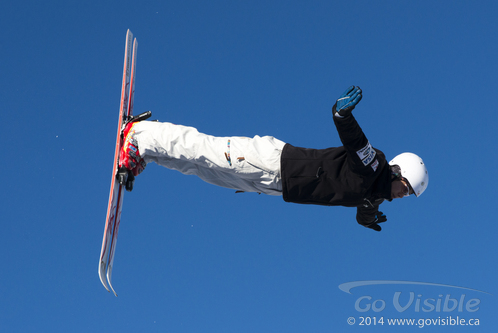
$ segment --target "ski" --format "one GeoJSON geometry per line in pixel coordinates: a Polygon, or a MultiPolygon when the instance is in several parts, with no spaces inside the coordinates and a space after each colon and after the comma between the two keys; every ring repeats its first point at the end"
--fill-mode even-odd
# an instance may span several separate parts
{"type": "Polygon", "coordinates": [[[123,142],[121,135],[123,127],[126,121],[132,117],[135,86],[135,79],[136,57],[138,44],[136,38],[134,40],[132,32],[128,29],[126,37],[122,86],[120,108],[119,113],[117,134],[111,184],[108,205],[106,220],[99,264],[99,276],[103,285],[110,293],[111,289],[115,296],[118,296],[112,285],[111,279],[119,227],[120,223],[124,192],[125,186],[120,184],[117,179],[119,163],[119,155],[123,142]]]}

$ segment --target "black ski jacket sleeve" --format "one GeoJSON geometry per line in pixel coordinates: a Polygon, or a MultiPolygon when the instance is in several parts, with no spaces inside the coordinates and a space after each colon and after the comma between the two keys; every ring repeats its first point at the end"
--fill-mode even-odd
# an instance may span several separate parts
{"type": "Polygon", "coordinates": [[[361,175],[368,176],[374,174],[377,168],[373,164],[376,160],[377,151],[373,148],[353,115],[350,115],[342,118],[333,115],[334,122],[342,143],[348,154],[347,162],[351,170],[356,173],[361,175]]]}

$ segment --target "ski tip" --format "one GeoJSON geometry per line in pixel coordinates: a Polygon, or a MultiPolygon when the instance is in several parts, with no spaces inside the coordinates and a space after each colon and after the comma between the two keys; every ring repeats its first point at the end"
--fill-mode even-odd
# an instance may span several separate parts
{"type": "Polygon", "coordinates": [[[110,282],[109,284],[110,288],[115,296],[115,297],[119,297],[118,296],[111,284],[110,282]]]}
{"type": "Polygon", "coordinates": [[[110,291],[110,290],[107,284],[105,276],[105,269],[106,263],[102,261],[99,266],[99,277],[102,284],[109,293],[110,291]]]}
{"type": "Polygon", "coordinates": [[[112,280],[112,271],[113,267],[112,264],[110,264],[107,269],[107,280],[109,288],[111,289],[113,293],[116,297],[118,296],[114,289],[112,285],[111,278],[112,280]]]}
{"type": "Polygon", "coordinates": [[[109,292],[111,291],[107,285],[104,280],[101,279],[101,282],[105,289],[109,292]]]}

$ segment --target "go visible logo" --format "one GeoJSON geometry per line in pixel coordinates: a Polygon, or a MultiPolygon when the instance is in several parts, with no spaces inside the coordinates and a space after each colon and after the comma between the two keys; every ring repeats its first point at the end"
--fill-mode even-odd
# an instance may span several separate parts
{"type": "MultiPolygon", "coordinates": [[[[404,312],[411,309],[414,312],[451,312],[455,311],[462,312],[474,312],[478,311],[481,300],[477,298],[472,298],[463,293],[457,296],[446,293],[438,293],[436,297],[431,294],[427,296],[420,292],[411,291],[407,292],[396,290],[391,298],[387,299],[379,298],[375,299],[369,295],[364,295],[357,298],[354,304],[355,310],[359,312],[365,312],[372,311],[377,313],[383,311],[390,305],[398,312],[404,312]]],[[[422,286],[449,288],[459,290],[465,290],[479,293],[490,294],[486,292],[469,288],[441,284],[421,282],[374,280],[372,281],[363,281],[349,282],[339,285],[339,289],[351,295],[351,289],[358,287],[377,285],[408,285],[421,287],[422,286]]]]}

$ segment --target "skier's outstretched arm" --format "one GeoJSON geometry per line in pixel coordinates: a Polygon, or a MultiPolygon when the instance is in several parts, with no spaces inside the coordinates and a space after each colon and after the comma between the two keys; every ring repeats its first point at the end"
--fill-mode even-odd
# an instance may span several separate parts
{"type": "Polygon", "coordinates": [[[376,152],[372,146],[354,117],[351,112],[362,98],[362,92],[359,87],[351,86],[344,93],[336,102],[332,109],[334,122],[341,140],[348,153],[350,166],[354,172],[365,175],[370,175],[377,170],[373,168],[371,164],[375,162],[376,152]]]}

